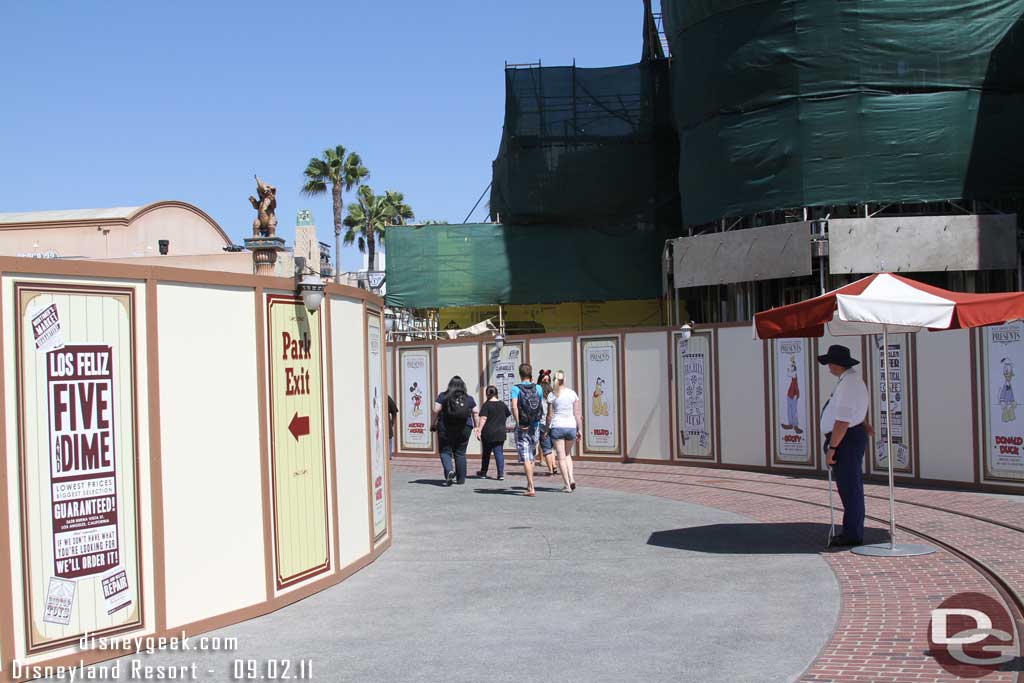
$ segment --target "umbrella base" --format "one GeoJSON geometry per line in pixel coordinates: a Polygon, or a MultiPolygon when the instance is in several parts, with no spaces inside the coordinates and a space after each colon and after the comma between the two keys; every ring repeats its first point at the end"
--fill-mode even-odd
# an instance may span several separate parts
{"type": "Polygon", "coordinates": [[[923,544],[916,544],[898,543],[892,546],[888,543],[881,543],[854,547],[850,552],[860,555],[880,557],[903,557],[925,555],[933,553],[937,551],[935,547],[923,544]]]}

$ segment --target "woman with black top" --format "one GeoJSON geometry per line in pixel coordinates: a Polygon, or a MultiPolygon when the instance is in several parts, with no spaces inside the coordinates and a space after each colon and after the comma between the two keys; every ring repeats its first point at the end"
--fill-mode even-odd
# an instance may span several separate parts
{"type": "Polygon", "coordinates": [[[476,473],[478,477],[486,478],[492,452],[495,458],[497,469],[497,477],[499,481],[504,480],[504,459],[503,448],[507,433],[506,424],[511,412],[506,403],[500,400],[497,389],[494,385],[486,387],[486,399],[479,411],[480,421],[478,427],[474,430],[482,445],[482,455],[481,470],[476,473]]]}
{"type": "Polygon", "coordinates": [[[463,379],[456,375],[451,378],[446,391],[438,395],[434,404],[435,420],[433,428],[438,434],[440,456],[444,472],[446,485],[464,484],[466,477],[466,452],[470,436],[475,427],[478,410],[475,400],[468,394],[466,385],[463,379]]]}

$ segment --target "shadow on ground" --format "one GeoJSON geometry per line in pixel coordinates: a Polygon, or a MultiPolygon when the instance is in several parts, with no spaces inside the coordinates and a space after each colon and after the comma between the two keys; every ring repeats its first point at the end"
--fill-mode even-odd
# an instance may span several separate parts
{"type": "MultiPolygon", "coordinates": [[[[477,488],[473,489],[475,493],[494,495],[503,495],[524,496],[527,489],[524,485],[510,488],[477,488]]],[[[535,491],[539,493],[544,492],[556,492],[561,493],[561,489],[546,487],[535,486],[535,491]]]]}
{"type": "MultiPolygon", "coordinates": [[[[829,524],[794,522],[790,523],[726,523],[682,528],[653,532],[646,543],[652,546],[717,554],[780,554],[819,553],[825,550],[829,524]]],[[[865,529],[865,543],[879,543],[888,540],[888,535],[885,531],[876,529],[865,529]]]]}

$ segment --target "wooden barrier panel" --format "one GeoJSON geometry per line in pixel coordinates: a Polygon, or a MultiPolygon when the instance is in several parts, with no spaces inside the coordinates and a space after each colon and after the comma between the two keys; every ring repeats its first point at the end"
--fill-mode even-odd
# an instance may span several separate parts
{"type": "Polygon", "coordinates": [[[226,613],[266,600],[263,499],[261,469],[252,466],[253,454],[260,452],[260,429],[225,429],[225,425],[254,425],[259,419],[259,378],[254,353],[245,364],[239,363],[238,349],[255,349],[257,342],[254,291],[240,288],[211,288],[187,284],[162,284],[157,286],[157,328],[159,337],[160,417],[164,428],[160,435],[162,469],[165,583],[167,593],[177,598],[167,603],[168,626],[187,624],[217,613],[226,613]],[[195,345],[196,339],[215,333],[218,343],[195,345]],[[216,515],[196,501],[219,501],[216,515]],[[230,383],[222,380],[226,368],[232,368],[230,383]],[[197,583],[196,575],[206,577],[197,583]]]}
{"type": "Polygon", "coordinates": [[[90,664],[114,656],[114,650],[78,649],[81,635],[132,637],[195,634],[272,611],[340,581],[371,562],[391,545],[387,431],[371,444],[367,424],[386,421],[387,364],[384,356],[380,299],[356,289],[331,285],[319,312],[306,312],[291,280],[156,267],[87,262],[0,258],[0,371],[5,399],[0,406],[6,473],[0,492],[0,544],[10,560],[0,564],[0,648],[5,680],[10,680],[11,660],[34,665],[90,664]],[[365,340],[366,335],[376,338],[375,354],[365,340]]]}
{"type": "MultiPolygon", "coordinates": [[[[873,337],[848,337],[801,340],[784,345],[753,340],[750,324],[697,325],[689,342],[682,344],[678,328],[615,329],[568,335],[560,333],[509,337],[505,345],[523,343],[535,368],[566,369],[572,385],[584,400],[584,421],[601,421],[610,392],[615,398],[620,444],[589,444],[580,457],[594,460],[612,458],[767,471],[824,472],[819,423],[820,412],[837,381],[815,358],[833,344],[846,345],[860,362],[858,371],[871,391],[872,403],[869,415],[877,433],[865,460],[865,472],[877,481],[885,477],[885,462],[881,448],[882,394],[879,342],[873,337]],[[617,382],[610,383],[593,362],[585,373],[587,350],[618,367],[617,382]],[[597,377],[602,378],[598,407],[602,415],[594,416],[597,377]]],[[[1024,458],[1024,436],[1014,445],[1016,405],[1013,381],[1017,377],[1016,334],[1024,350],[1024,328],[1018,322],[1003,329],[926,333],[889,340],[902,350],[887,374],[894,402],[897,478],[903,481],[942,484],[993,491],[1024,493],[1024,458]]],[[[398,343],[394,349],[434,350],[440,392],[453,374],[481,378],[485,339],[398,343]]],[[[434,452],[401,448],[402,454],[435,457],[434,452]]]]}
{"type": "Polygon", "coordinates": [[[671,432],[671,403],[668,399],[670,385],[668,347],[665,341],[666,336],[664,332],[625,334],[624,353],[624,376],[628,378],[626,394],[629,399],[626,414],[626,449],[630,458],[658,460],[668,460],[671,456],[670,438],[671,432]]]}

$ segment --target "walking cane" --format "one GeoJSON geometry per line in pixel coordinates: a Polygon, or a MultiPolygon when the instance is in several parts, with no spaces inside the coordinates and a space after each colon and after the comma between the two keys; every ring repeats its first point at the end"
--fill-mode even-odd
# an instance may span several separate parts
{"type": "Polygon", "coordinates": [[[831,542],[835,535],[834,531],[835,527],[835,514],[833,500],[833,492],[832,469],[832,465],[827,465],[828,475],[829,502],[830,516],[830,520],[829,533],[827,541],[826,548],[831,547],[831,542]]]}

